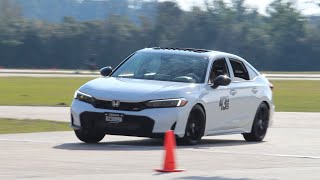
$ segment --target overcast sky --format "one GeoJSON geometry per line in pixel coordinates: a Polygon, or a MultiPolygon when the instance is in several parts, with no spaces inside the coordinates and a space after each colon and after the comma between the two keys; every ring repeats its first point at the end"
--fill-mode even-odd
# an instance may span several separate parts
{"type": "MultiPolygon", "coordinates": [[[[311,2],[315,2],[317,0],[296,0],[297,4],[297,7],[301,10],[303,14],[309,15],[314,14],[320,14],[320,7],[311,2]]],[[[246,4],[249,6],[258,8],[259,12],[264,13],[265,13],[265,8],[273,1],[271,0],[246,0],[246,4]]],[[[178,2],[183,9],[187,9],[194,5],[199,5],[203,4],[204,0],[174,0],[178,2]]],[[[161,0],[164,1],[166,0],[161,0]]],[[[225,0],[227,1],[229,0],[225,0]]]]}

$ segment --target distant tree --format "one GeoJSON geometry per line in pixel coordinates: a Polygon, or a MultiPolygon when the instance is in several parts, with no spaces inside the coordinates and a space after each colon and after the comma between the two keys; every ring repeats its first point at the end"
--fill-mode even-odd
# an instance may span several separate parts
{"type": "Polygon", "coordinates": [[[187,11],[183,11],[175,1],[166,1],[150,0],[146,1],[132,0],[109,0],[105,1],[85,0],[81,1],[71,0],[0,0],[0,66],[19,68],[83,68],[86,61],[93,57],[97,68],[108,65],[115,66],[131,53],[141,48],[156,46],[206,48],[234,53],[246,59],[261,70],[320,70],[319,58],[320,52],[320,25],[319,17],[315,16],[309,17],[303,16],[297,8],[293,0],[274,0],[267,9],[267,15],[260,14],[256,9],[247,7],[242,0],[205,0],[205,7],[194,7],[187,11]]]}
{"type": "Polygon", "coordinates": [[[301,62],[300,58],[304,58],[304,54],[302,54],[300,50],[302,47],[302,41],[305,37],[305,25],[306,21],[298,10],[295,6],[294,2],[290,1],[280,0],[276,0],[268,7],[267,12],[271,16],[267,18],[268,26],[268,32],[271,38],[269,43],[270,43],[272,51],[269,52],[272,58],[269,62],[274,64],[270,64],[270,66],[274,66],[275,63],[280,67],[286,66],[289,70],[289,68],[298,70],[299,66],[302,66],[298,63],[301,62]]]}
{"type": "Polygon", "coordinates": [[[154,44],[157,44],[161,46],[173,46],[176,42],[176,41],[175,35],[180,33],[181,29],[181,18],[183,14],[183,12],[179,7],[177,3],[168,1],[164,1],[166,2],[162,2],[158,3],[157,11],[157,15],[155,21],[154,32],[154,44]]]}

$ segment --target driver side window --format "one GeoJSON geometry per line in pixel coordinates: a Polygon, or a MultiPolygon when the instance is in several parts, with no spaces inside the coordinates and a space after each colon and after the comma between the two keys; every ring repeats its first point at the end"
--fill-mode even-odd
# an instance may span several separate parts
{"type": "Polygon", "coordinates": [[[213,82],[210,82],[210,79],[214,79],[220,75],[225,75],[229,77],[230,77],[230,76],[227,63],[226,62],[225,58],[221,58],[221,59],[214,60],[213,64],[212,65],[211,71],[210,73],[209,83],[211,83],[213,82]]]}

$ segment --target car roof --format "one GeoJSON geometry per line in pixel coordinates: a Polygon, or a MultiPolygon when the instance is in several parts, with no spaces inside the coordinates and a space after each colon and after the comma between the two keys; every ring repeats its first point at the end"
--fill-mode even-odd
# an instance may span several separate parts
{"type": "Polygon", "coordinates": [[[198,56],[218,58],[219,57],[226,57],[238,59],[245,61],[244,59],[236,55],[229,53],[218,51],[204,49],[186,48],[178,48],[158,47],[155,47],[151,48],[146,48],[138,51],[141,52],[152,52],[167,53],[174,54],[191,55],[198,56]]]}

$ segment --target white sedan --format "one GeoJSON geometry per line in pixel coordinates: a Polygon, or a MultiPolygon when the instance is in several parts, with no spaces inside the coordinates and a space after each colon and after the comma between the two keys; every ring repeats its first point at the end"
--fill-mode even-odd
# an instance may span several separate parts
{"type": "Polygon", "coordinates": [[[74,100],[71,107],[71,124],[77,137],[82,141],[88,143],[96,143],[102,140],[107,134],[158,138],[162,137],[167,130],[173,130],[179,142],[191,145],[198,144],[203,136],[229,134],[243,134],[246,141],[262,141],[265,136],[274,111],[274,106],[272,96],[272,84],[245,60],[238,56],[222,52],[208,50],[185,48],[146,48],[132,54],[113,70],[109,67],[102,68],[100,72],[102,76],[83,85],[75,93],[74,100]]]}

